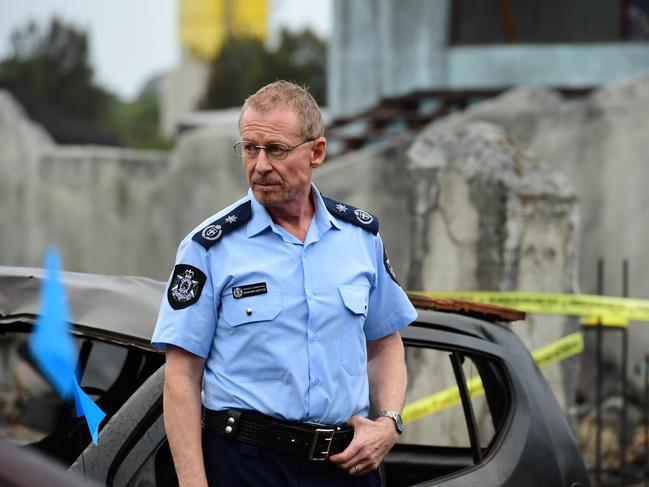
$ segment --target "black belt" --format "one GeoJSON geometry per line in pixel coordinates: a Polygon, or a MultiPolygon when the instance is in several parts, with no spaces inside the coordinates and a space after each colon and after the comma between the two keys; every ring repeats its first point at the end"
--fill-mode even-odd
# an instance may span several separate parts
{"type": "Polygon", "coordinates": [[[202,415],[202,425],[222,436],[229,437],[241,442],[270,448],[298,455],[303,457],[310,461],[325,461],[329,456],[342,452],[349,445],[354,435],[354,430],[347,426],[324,425],[313,423],[295,423],[274,418],[256,412],[235,410],[217,411],[204,408],[202,415]]]}

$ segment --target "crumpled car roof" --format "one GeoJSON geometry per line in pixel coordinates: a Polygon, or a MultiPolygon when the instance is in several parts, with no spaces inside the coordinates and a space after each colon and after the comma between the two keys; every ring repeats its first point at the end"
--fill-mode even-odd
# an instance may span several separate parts
{"type": "MultiPolygon", "coordinates": [[[[161,301],[165,291],[165,283],[149,278],[125,276],[113,276],[63,271],[61,277],[67,296],[70,312],[69,322],[74,326],[73,334],[106,337],[114,341],[153,350],[149,343],[154,329],[161,301]]],[[[41,288],[45,275],[44,269],[34,268],[0,266],[0,329],[18,321],[34,324],[40,309],[41,288]]]]}
{"type": "MultiPolygon", "coordinates": [[[[149,278],[130,276],[114,276],[63,271],[61,276],[68,300],[70,312],[70,323],[74,325],[73,334],[84,336],[104,337],[113,342],[136,346],[156,351],[150,344],[161,301],[165,292],[166,283],[149,278]]],[[[39,314],[41,289],[45,274],[44,269],[20,267],[0,266],[0,330],[18,322],[33,324],[39,314]]],[[[409,298],[419,310],[427,309],[479,317],[486,320],[514,321],[524,319],[525,313],[501,307],[448,299],[435,299],[409,294],[409,298]]]]}

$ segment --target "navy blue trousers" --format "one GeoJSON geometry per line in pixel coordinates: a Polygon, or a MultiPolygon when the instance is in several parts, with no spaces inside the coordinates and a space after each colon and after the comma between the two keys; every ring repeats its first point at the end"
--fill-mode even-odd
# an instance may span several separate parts
{"type": "Polygon", "coordinates": [[[381,479],[376,471],[360,477],[354,477],[330,462],[310,462],[295,455],[239,442],[219,435],[205,428],[202,434],[204,460],[209,487],[346,487],[381,487],[381,479]]]}

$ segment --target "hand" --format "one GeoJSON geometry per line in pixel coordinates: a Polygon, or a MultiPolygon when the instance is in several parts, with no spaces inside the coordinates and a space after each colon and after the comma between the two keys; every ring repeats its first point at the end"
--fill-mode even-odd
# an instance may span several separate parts
{"type": "Polygon", "coordinates": [[[354,428],[354,436],[352,441],[344,451],[329,458],[330,461],[354,476],[361,476],[378,469],[383,459],[398,440],[399,436],[395,429],[393,420],[385,417],[378,418],[374,421],[358,416],[353,416],[348,424],[354,428]]]}

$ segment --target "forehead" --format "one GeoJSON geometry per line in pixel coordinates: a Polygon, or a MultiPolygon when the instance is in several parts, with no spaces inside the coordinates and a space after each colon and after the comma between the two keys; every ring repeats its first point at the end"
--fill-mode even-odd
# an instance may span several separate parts
{"type": "Polygon", "coordinates": [[[266,138],[281,137],[300,137],[302,132],[297,113],[289,107],[285,106],[279,106],[269,110],[261,111],[251,107],[246,108],[241,117],[240,124],[240,132],[242,136],[253,136],[266,138]]]}

